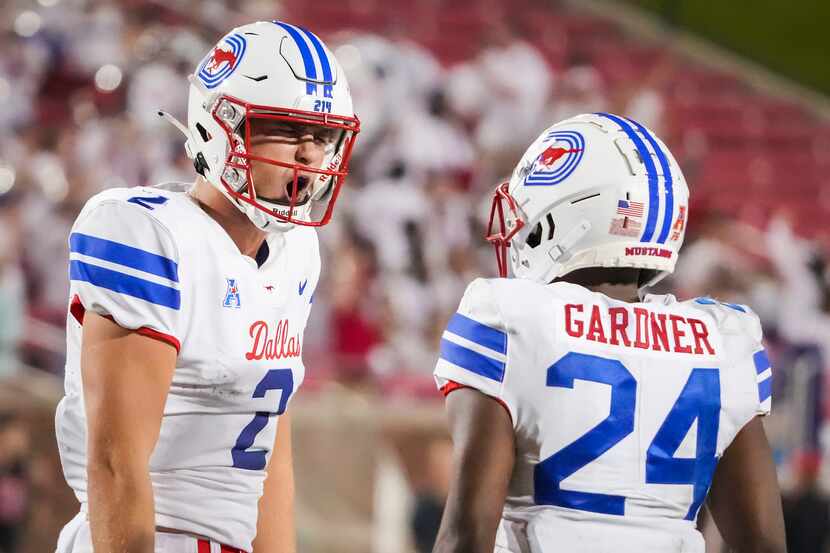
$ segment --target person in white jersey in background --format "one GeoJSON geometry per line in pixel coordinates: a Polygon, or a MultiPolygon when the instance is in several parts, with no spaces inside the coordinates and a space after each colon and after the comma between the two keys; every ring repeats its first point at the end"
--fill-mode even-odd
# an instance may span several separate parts
{"type": "Polygon", "coordinates": [[[233,29],[205,57],[191,78],[187,127],[161,112],[187,136],[185,146],[198,174],[194,183],[107,190],[87,201],[70,234],[70,298],[65,395],[57,410],[56,431],[65,476],[81,504],[81,512],[61,531],[58,553],[243,552],[282,553],[295,551],[290,426],[286,406],[303,381],[302,338],[321,268],[315,227],[327,223],[344,180],[359,123],[355,116],[345,75],[329,49],[309,30],[278,21],[253,23],[233,29]]]}
{"type": "Polygon", "coordinates": [[[443,337],[435,377],[446,398],[454,447],[453,480],[434,552],[703,553],[706,546],[695,522],[705,500],[726,542],[737,553],[782,553],[786,550],[779,490],[771,452],[760,418],[770,412],[772,378],[758,317],[746,307],[703,298],[680,302],[671,295],[641,297],[641,290],[673,271],[688,218],[688,189],[679,167],[664,144],[645,127],[624,117],[601,113],[576,116],[548,128],[528,149],[508,182],[496,188],[488,238],[495,245],[501,277],[507,277],[508,262],[515,278],[477,279],[470,284],[443,337]]]}

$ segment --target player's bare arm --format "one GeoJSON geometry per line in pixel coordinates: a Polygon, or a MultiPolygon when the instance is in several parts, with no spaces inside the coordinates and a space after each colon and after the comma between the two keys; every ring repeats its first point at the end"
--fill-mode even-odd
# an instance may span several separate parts
{"type": "Polygon", "coordinates": [[[497,527],[500,520],[515,456],[514,434],[509,413],[496,400],[474,389],[459,389],[447,395],[447,406],[450,429],[454,445],[453,478],[435,547],[433,553],[491,553],[494,548],[497,527]]]}
{"type": "Polygon", "coordinates": [[[486,424],[482,415],[453,430],[479,433],[458,440],[460,464],[447,508],[440,551],[493,551],[495,501],[503,502],[498,542],[509,549],[603,553],[646,551],[703,553],[707,547],[696,522],[717,468],[711,511],[728,542],[740,553],[784,552],[780,502],[769,449],[757,418],[771,412],[773,367],[764,349],[760,319],[749,307],[702,297],[681,301],[670,294],[648,294],[646,289],[674,271],[686,228],[689,192],[683,173],[665,144],[644,125],[611,113],[582,114],[549,127],[527,150],[508,181],[495,189],[486,239],[494,245],[500,278],[472,280],[442,335],[435,375],[439,389],[466,386],[505,403],[512,419],[515,440],[508,488],[490,471],[500,459],[473,453],[476,447],[503,454],[503,445],[494,445],[503,427],[486,424]]]}
{"type": "Polygon", "coordinates": [[[708,505],[714,520],[725,540],[735,553],[786,553],[786,546],[781,497],[771,451],[760,417],[756,417],[739,432],[718,463],[708,500],[708,505]]]}
{"type": "Polygon", "coordinates": [[[259,502],[256,538],[253,543],[253,553],[296,553],[296,536],[294,524],[294,478],[290,412],[280,417],[273,451],[267,469],[267,477],[264,484],[263,494],[259,502]]]}
{"type": "Polygon", "coordinates": [[[70,303],[67,338],[66,394],[57,409],[56,430],[64,473],[83,508],[61,531],[58,552],[134,553],[200,551],[291,553],[295,551],[290,423],[283,415],[303,381],[302,339],[320,276],[319,244],[315,228],[327,224],[348,170],[348,162],[359,126],[344,73],[331,52],[311,31],[280,21],[259,21],[235,28],[219,40],[198,65],[189,81],[187,125],[162,112],[185,136],[185,150],[194,162],[195,181],[106,190],[87,201],[70,233],[70,303]],[[84,324],[84,312],[108,314],[117,325],[92,314],[84,324]],[[85,410],[82,387],[88,396],[85,410]]]}
{"type": "Polygon", "coordinates": [[[86,410],[88,418],[88,462],[89,518],[95,552],[150,553],[154,551],[154,511],[153,492],[148,468],[150,456],[158,439],[164,405],[176,362],[176,349],[168,343],[127,330],[108,319],[89,311],[84,318],[82,357],[81,361],[86,410]]]}

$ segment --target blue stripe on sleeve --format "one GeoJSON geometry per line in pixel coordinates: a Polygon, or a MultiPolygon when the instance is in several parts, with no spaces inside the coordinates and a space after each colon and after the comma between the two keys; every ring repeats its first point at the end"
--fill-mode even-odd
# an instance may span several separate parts
{"type": "Polygon", "coordinates": [[[771,368],[771,363],[765,350],[762,350],[757,352],[753,355],[753,359],[755,366],[757,374],[760,374],[769,368],[771,368]]]}
{"type": "Polygon", "coordinates": [[[501,382],[503,381],[505,369],[505,363],[488,357],[442,338],[440,346],[440,358],[469,371],[494,381],[501,382]]]}
{"type": "Polygon", "coordinates": [[[70,280],[83,281],[88,282],[96,286],[144,300],[151,303],[178,310],[181,303],[179,290],[111,270],[75,260],[70,260],[70,280]]]}
{"type": "Polygon", "coordinates": [[[179,281],[177,263],[171,259],[137,248],[112,241],[76,232],[71,234],[69,239],[70,251],[76,253],[125,266],[162,277],[175,282],[179,281]]]}
{"type": "Polygon", "coordinates": [[[668,158],[651,133],[642,125],[636,121],[627,118],[643,135],[651,145],[656,155],[664,176],[665,198],[666,202],[662,227],[657,242],[662,244],[665,243],[670,231],[672,222],[674,209],[673,186],[673,179],[668,158]]]}
{"type": "Polygon", "coordinates": [[[506,333],[478,322],[459,313],[455,313],[448,323],[447,330],[455,334],[489,349],[506,355],[507,351],[507,337],[506,333]]]}
{"type": "MultiPolygon", "coordinates": [[[[292,38],[295,42],[301,54],[306,74],[305,78],[311,80],[316,80],[317,76],[315,63],[311,51],[306,42],[294,26],[278,21],[274,21],[274,23],[284,29],[292,38]]],[[[317,89],[316,84],[311,82],[306,82],[307,87],[306,94],[317,94],[317,89]]]]}
{"type": "Polygon", "coordinates": [[[633,142],[645,166],[648,178],[649,190],[648,215],[644,231],[640,242],[648,242],[652,240],[656,225],[656,221],[659,210],[659,198],[657,176],[656,168],[652,159],[651,154],[643,141],[631,125],[630,125],[623,119],[613,114],[598,112],[597,115],[608,118],[618,124],[633,142]]]}
{"type": "Polygon", "coordinates": [[[322,74],[324,85],[324,97],[332,98],[332,92],[333,76],[329,59],[321,42],[318,37],[303,27],[298,27],[308,38],[315,50],[321,62],[322,74]]]}
{"type": "Polygon", "coordinates": [[[762,402],[771,397],[772,393],[772,385],[773,377],[771,376],[758,384],[759,401],[762,402]]]}
{"type": "Polygon", "coordinates": [[[737,311],[746,313],[746,309],[742,306],[738,304],[723,302],[716,301],[710,298],[706,297],[700,297],[693,300],[697,303],[703,305],[720,305],[725,306],[737,311]]]}

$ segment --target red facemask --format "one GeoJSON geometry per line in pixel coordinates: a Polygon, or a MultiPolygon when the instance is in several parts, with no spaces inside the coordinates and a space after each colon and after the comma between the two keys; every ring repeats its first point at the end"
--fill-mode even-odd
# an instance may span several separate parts
{"type": "Polygon", "coordinates": [[[512,238],[524,227],[525,222],[518,210],[516,201],[508,192],[509,183],[505,182],[496,187],[491,208],[487,233],[484,238],[494,245],[500,278],[507,277],[507,249],[510,245],[512,238]]]}
{"type": "Polygon", "coordinates": [[[282,221],[299,225],[319,227],[329,223],[335,203],[348,171],[348,166],[355,140],[360,128],[359,118],[291,109],[277,109],[271,106],[256,105],[228,96],[222,96],[215,103],[212,112],[213,117],[226,133],[230,147],[224,166],[239,170],[245,178],[245,186],[227,182],[225,174],[221,175],[221,182],[229,194],[236,199],[247,203],[282,221]],[[251,148],[251,122],[256,119],[282,121],[340,131],[340,136],[335,142],[335,152],[326,168],[316,168],[300,163],[283,161],[250,154],[251,148]],[[290,196],[279,211],[258,201],[252,171],[251,160],[291,169],[293,173],[293,185],[287,190],[290,196]],[[301,188],[299,184],[301,173],[314,175],[314,179],[329,177],[328,189],[321,196],[329,197],[325,211],[314,221],[297,216],[298,207],[303,206],[309,199],[306,195],[308,187],[313,187],[313,183],[301,188]],[[229,124],[217,112],[227,104],[245,115],[244,136],[241,141],[229,124]]]}

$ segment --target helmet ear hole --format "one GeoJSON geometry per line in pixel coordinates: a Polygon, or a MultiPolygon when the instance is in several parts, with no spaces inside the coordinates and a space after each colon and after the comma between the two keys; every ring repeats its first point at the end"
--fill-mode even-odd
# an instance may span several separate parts
{"type": "MultiPolygon", "coordinates": [[[[545,231],[544,226],[542,221],[540,221],[528,236],[526,242],[531,248],[535,248],[541,244],[543,235],[545,231]]],[[[555,224],[551,213],[547,213],[545,220],[548,226],[546,240],[549,241],[553,239],[555,230],[555,224]]]]}
{"type": "Polygon", "coordinates": [[[213,138],[210,134],[201,123],[197,123],[196,128],[200,135],[203,141],[203,142],[207,142],[211,140],[213,138]]]}
{"type": "Polygon", "coordinates": [[[540,245],[542,236],[543,229],[540,221],[531,233],[527,236],[526,242],[531,248],[535,248],[540,245]]]}
{"type": "Polygon", "coordinates": [[[202,152],[199,152],[196,156],[194,160],[194,167],[196,172],[205,178],[205,172],[210,170],[202,152]]]}

